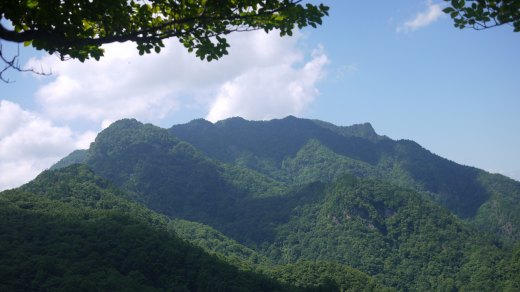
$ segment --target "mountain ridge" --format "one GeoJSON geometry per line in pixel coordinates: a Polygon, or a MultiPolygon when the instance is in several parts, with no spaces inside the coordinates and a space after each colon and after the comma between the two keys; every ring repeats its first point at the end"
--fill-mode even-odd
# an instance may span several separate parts
{"type": "MultiPolygon", "coordinates": [[[[165,230],[236,268],[257,272],[269,278],[256,279],[261,283],[299,291],[333,291],[344,289],[379,291],[387,288],[401,291],[422,290],[514,290],[520,283],[517,271],[520,267],[518,233],[520,218],[520,187],[518,182],[474,168],[460,165],[432,153],[412,140],[394,140],[376,133],[370,124],[341,127],[320,121],[289,117],[271,121],[250,121],[234,118],[215,123],[199,120],[165,129],[131,119],[117,121],[101,132],[88,150],[76,152],[59,163],[54,170],[44,172],[34,181],[12,192],[0,192],[0,203],[17,198],[16,210],[5,209],[20,215],[36,206],[54,206],[75,211],[59,220],[88,220],[106,212],[124,212],[128,218],[163,218],[158,221],[145,219],[142,223],[153,226],[157,223],[165,230]],[[115,204],[110,202],[124,202],[124,210],[106,208],[115,204]],[[298,283],[293,288],[284,284],[298,283]]],[[[118,222],[118,215],[102,224],[125,230],[118,222]]],[[[58,209],[44,207],[41,211],[46,215],[62,214],[58,209]]],[[[242,279],[254,280],[245,275],[230,273],[242,279]]],[[[119,279],[127,277],[128,270],[123,269],[119,279]]],[[[66,240],[64,235],[54,234],[59,241],[66,240]]],[[[226,275],[219,275],[212,280],[219,282],[226,275]]],[[[165,246],[158,244],[158,250],[152,249],[159,254],[165,246]]]]}
{"type": "MultiPolygon", "coordinates": [[[[196,122],[173,126],[169,129],[178,137],[192,144],[203,151],[208,156],[229,162],[240,159],[245,160],[245,164],[263,173],[269,173],[268,167],[255,165],[255,159],[248,158],[249,153],[256,153],[255,147],[242,142],[251,138],[254,144],[259,144],[263,147],[279,148],[276,143],[260,143],[266,130],[261,128],[273,128],[280,131],[275,125],[284,124],[286,129],[298,122],[302,123],[299,136],[293,133],[279,134],[275,137],[287,141],[296,135],[299,139],[298,145],[291,148],[301,148],[304,143],[302,136],[319,140],[336,153],[393,171],[397,172],[396,176],[408,176],[407,180],[410,180],[421,186],[418,190],[433,193],[435,199],[462,217],[466,218],[476,216],[479,209],[491,196],[486,186],[482,186],[478,181],[481,176],[488,177],[493,175],[474,167],[461,165],[432,153],[413,141],[409,140],[393,140],[385,136],[380,136],[371,131],[367,138],[351,135],[346,137],[338,134],[339,130],[333,131],[330,123],[296,118],[291,116],[285,119],[257,122],[250,122],[243,119],[230,119],[215,123],[218,127],[205,126],[203,135],[199,134],[196,122]],[[316,135],[316,129],[321,127],[329,130],[328,134],[316,135]],[[233,132],[241,141],[229,139],[229,132],[233,132]],[[226,127],[231,128],[225,135],[220,133],[226,127]],[[239,130],[245,128],[248,123],[253,125],[245,130],[239,130]],[[333,133],[346,139],[333,137],[333,133]],[[305,135],[300,133],[305,130],[305,135]],[[372,138],[376,135],[377,139],[372,138]]],[[[285,155],[278,155],[274,161],[270,161],[269,167],[280,167],[275,164],[285,155]]],[[[295,150],[283,153],[287,156],[294,156],[295,150]]],[[[355,132],[356,126],[352,128],[344,127],[355,132]]],[[[514,183],[516,188],[520,187],[520,183],[514,183]]],[[[262,157],[263,153],[255,155],[262,157]]]]}
{"type": "MultiPolygon", "coordinates": [[[[163,139],[174,141],[183,141],[194,147],[198,153],[212,161],[250,170],[266,177],[265,179],[282,183],[302,183],[311,182],[316,179],[324,179],[330,182],[339,176],[349,171],[360,177],[378,177],[424,193],[462,218],[477,218],[476,223],[486,230],[499,233],[511,238],[520,238],[520,216],[511,211],[520,208],[520,183],[473,167],[461,165],[432,153],[412,140],[393,140],[385,136],[378,135],[369,123],[340,127],[323,121],[303,119],[290,116],[285,118],[268,121],[248,121],[239,117],[231,118],[214,123],[201,119],[197,119],[185,124],[175,125],[168,129],[162,129],[149,124],[145,125],[134,119],[118,121],[100,133],[96,141],[117,128],[122,128],[128,131],[143,129],[151,129],[163,139]],[[327,177],[320,175],[307,175],[307,182],[301,175],[301,170],[306,168],[319,173],[324,166],[322,161],[308,159],[305,166],[293,159],[300,157],[319,157],[315,154],[302,152],[311,140],[323,146],[316,147],[307,147],[307,151],[331,152],[330,159],[340,170],[327,177]],[[494,180],[507,181],[501,184],[509,187],[496,188],[494,180]],[[494,212],[500,218],[491,218],[488,212],[494,212]],[[299,178],[292,173],[300,173],[299,178]]],[[[74,152],[75,157],[65,157],[72,162],[96,161],[88,152],[74,152]]],[[[57,165],[68,165],[62,160],[57,165]]]]}

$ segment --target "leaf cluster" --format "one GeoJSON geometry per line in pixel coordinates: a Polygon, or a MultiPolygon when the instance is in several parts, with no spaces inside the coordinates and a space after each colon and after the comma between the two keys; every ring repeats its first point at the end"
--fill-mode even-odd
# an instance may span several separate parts
{"type": "Polygon", "coordinates": [[[116,0],[112,1],[94,0],[55,1],[41,0],[20,1],[15,0],[7,0],[0,3],[0,18],[8,20],[14,25],[13,31],[0,24],[0,39],[31,45],[37,49],[59,54],[62,59],[73,58],[82,61],[91,58],[98,60],[104,55],[102,44],[131,41],[136,43],[139,54],[159,53],[164,46],[164,39],[175,37],[190,52],[194,51],[197,57],[210,61],[226,55],[229,45],[225,37],[228,33],[261,29],[267,32],[275,29],[279,30],[281,35],[291,35],[294,29],[309,26],[315,27],[322,23],[322,18],[328,14],[328,7],[324,5],[303,4],[295,0],[257,0],[241,1],[231,0],[221,1],[199,0],[155,0],[151,1],[133,0],[116,0]]]}
{"type": "Polygon", "coordinates": [[[468,27],[478,30],[485,29],[506,24],[512,25],[514,32],[520,32],[520,2],[515,0],[444,0],[450,2],[450,6],[442,10],[454,20],[454,26],[461,29],[468,27]]]}

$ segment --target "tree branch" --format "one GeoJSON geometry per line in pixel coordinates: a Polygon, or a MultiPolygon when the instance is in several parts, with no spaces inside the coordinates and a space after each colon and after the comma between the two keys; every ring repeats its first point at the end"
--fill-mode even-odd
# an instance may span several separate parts
{"type": "MultiPolygon", "coordinates": [[[[202,0],[186,1],[157,0],[151,1],[95,1],[70,0],[66,1],[13,1],[12,5],[0,4],[0,19],[10,20],[13,24],[13,28],[0,24],[0,39],[12,42],[30,44],[37,50],[44,50],[51,54],[57,53],[62,60],[74,58],[82,62],[89,58],[100,59],[104,52],[102,45],[110,43],[131,41],[136,43],[139,54],[159,52],[164,45],[163,40],[175,36],[190,52],[195,51],[197,57],[211,61],[226,55],[229,45],[223,36],[233,32],[260,30],[271,31],[279,28],[281,36],[290,35],[296,27],[301,28],[309,25],[315,27],[322,23],[321,19],[328,14],[328,7],[322,4],[318,6],[310,4],[301,5],[302,0],[262,0],[240,1],[225,0],[211,1],[202,0]]],[[[17,65],[17,55],[12,58],[0,57],[6,66],[1,73],[11,68],[21,71],[26,71],[17,65]]]]}
{"type": "Polygon", "coordinates": [[[33,68],[22,68],[19,64],[19,47],[18,45],[17,52],[13,57],[7,57],[4,55],[3,46],[0,41],[0,59],[4,64],[3,68],[0,71],[0,80],[5,83],[11,83],[15,82],[9,79],[9,78],[4,76],[4,73],[9,70],[12,69],[19,72],[30,72],[38,75],[47,76],[53,74],[50,72],[38,71],[33,68]]]}
{"type": "MultiPolygon", "coordinates": [[[[55,40],[56,45],[65,47],[86,46],[90,45],[97,46],[108,43],[116,42],[137,41],[144,41],[144,42],[166,37],[179,37],[187,34],[188,32],[171,30],[162,31],[166,28],[181,24],[194,23],[205,23],[213,21],[222,21],[222,18],[208,15],[202,13],[196,16],[169,21],[157,26],[152,26],[148,28],[137,30],[126,34],[105,36],[94,38],[75,38],[72,36],[65,37],[60,34],[48,31],[40,30],[26,30],[21,32],[17,32],[13,30],[9,30],[0,23],[0,39],[20,43],[36,40],[55,40]]],[[[264,16],[268,16],[282,11],[290,7],[285,5],[277,8],[252,15],[241,15],[237,14],[225,20],[233,21],[251,19],[264,16]]],[[[292,5],[299,3],[301,0],[291,2],[292,5]]],[[[235,30],[229,30],[230,33],[235,30]]]]}

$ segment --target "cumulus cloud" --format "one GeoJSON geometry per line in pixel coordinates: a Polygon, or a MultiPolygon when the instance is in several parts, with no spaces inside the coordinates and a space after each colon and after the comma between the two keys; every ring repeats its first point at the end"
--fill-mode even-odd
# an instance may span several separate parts
{"type": "Polygon", "coordinates": [[[312,102],[318,93],[316,83],[323,74],[323,67],[329,62],[327,57],[320,48],[312,54],[312,59],[300,67],[294,67],[294,60],[289,60],[263,67],[249,70],[220,86],[216,99],[212,105],[207,116],[207,120],[214,121],[233,116],[239,116],[250,119],[260,120],[281,117],[291,114],[301,114],[312,102]]]}
{"type": "Polygon", "coordinates": [[[156,72],[165,67],[158,66],[157,56],[152,55],[147,58],[140,59],[133,55],[135,49],[126,44],[114,44],[106,48],[106,57],[103,62],[89,61],[82,63],[74,60],[62,62],[53,56],[47,56],[40,60],[31,60],[32,63],[42,62],[44,67],[51,68],[55,76],[55,80],[43,86],[37,91],[36,96],[43,109],[43,114],[54,120],[67,121],[85,120],[98,123],[99,126],[103,120],[114,120],[126,117],[134,117],[152,121],[163,117],[178,106],[176,101],[167,97],[173,88],[161,84],[161,80],[167,80],[170,75],[166,72],[156,72]]]}
{"type": "Polygon", "coordinates": [[[174,38],[165,42],[166,47],[158,54],[139,56],[134,43],[116,43],[105,46],[105,57],[99,61],[89,60],[83,63],[73,60],[63,62],[54,56],[47,56],[31,59],[26,66],[51,70],[53,75],[44,79],[35,94],[37,105],[34,112],[28,111],[9,101],[2,101],[0,111],[0,190],[17,186],[29,180],[75,149],[88,147],[89,143],[94,140],[95,133],[121,118],[135,118],[141,121],[166,126],[165,122],[173,120],[176,114],[184,110],[194,111],[207,118],[213,120],[239,115],[251,119],[264,119],[303,113],[318,95],[316,83],[324,73],[328,59],[322,48],[318,48],[312,53],[305,52],[299,45],[302,35],[297,33],[292,37],[281,38],[277,32],[267,34],[261,31],[230,35],[229,55],[213,62],[201,61],[183,47],[174,38]]]}
{"type": "Polygon", "coordinates": [[[441,6],[438,4],[434,4],[433,5],[431,1],[427,1],[427,10],[424,12],[418,12],[414,18],[405,22],[400,26],[397,27],[397,32],[407,32],[416,30],[422,27],[428,26],[439,19],[443,14],[441,6]]]}
{"type": "Polygon", "coordinates": [[[230,54],[217,61],[211,62],[201,61],[183,47],[174,39],[166,41],[166,47],[158,54],[139,56],[134,44],[130,43],[106,45],[105,56],[101,61],[88,61],[81,63],[73,60],[62,62],[53,56],[30,60],[28,66],[50,68],[56,78],[37,90],[36,96],[45,116],[58,121],[87,121],[103,127],[118,119],[130,117],[146,122],[159,124],[189,106],[198,107],[200,112],[208,111],[211,118],[221,118],[231,115],[243,115],[248,118],[269,117],[291,113],[301,113],[316,96],[316,82],[322,74],[327,58],[322,51],[307,57],[297,45],[301,35],[290,38],[282,38],[276,33],[267,34],[260,31],[246,33],[231,35],[228,41],[231,43],[230,54]],[[251,107],[253,99],[256,109],[253,114],[251,107]],[[278,108],[272,103],[278,100],[278,108]]]}
{"type": "Polygon", "coordinates": [[[31,112],[24,110],[15,103],[4,100],[0,100],[0,190],[16,187],[35,177],[39,173],[75,149],[86,148],[93,140],[95,136],[95,132],[89,131],[80,134],[76,134],[69,128],[54,125],[51,121],[31,112]]]}

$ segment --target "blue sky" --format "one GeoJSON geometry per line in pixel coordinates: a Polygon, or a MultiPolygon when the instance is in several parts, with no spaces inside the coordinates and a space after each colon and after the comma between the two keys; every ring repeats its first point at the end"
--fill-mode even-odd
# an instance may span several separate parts
{"type": "MultiPolygon", "coordinates": [[[[16,83],[0,85],[0,189],[15,187],[29,180],[74,149],[87,147],[98,132],[115,120],[126,117],[132,117],[164,127],[202,117],[214,121],[232,116],[239,116],[257,120],[283,117],[290,114],[307,118],[315,118],[341,125],[370,122],[379,133],[394,139],[411,139],[437,154],[459,163],[505,174],[520,181],[520,84],[517,71],[520,66],[520,35],[507,26],[483,31],[460,30],[453,27],[451,19],[439,12],[444,5],[442,1],[325,1],[331,7],[330,15],[318,29],[305,29],[291,38],[281,38],[274,34],[266,35],[262,32],[242,33],[230,36],[230,55],[216,62],[202,62],[186,52],[173,40],[167,41],[167,49],[160,54],[139,57],[133,44],[119,44],[106,47],[106,57],[99,62],[59,61],[57,57],[39,53],[27,48],[20,48],[22,64],[54,72],[49,78],[11,72],[7,75],[16,83]]],[[[4,49],[13,49],[12,45],[3,42],[4,49]]]]}

